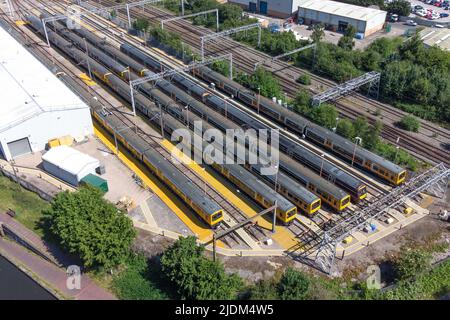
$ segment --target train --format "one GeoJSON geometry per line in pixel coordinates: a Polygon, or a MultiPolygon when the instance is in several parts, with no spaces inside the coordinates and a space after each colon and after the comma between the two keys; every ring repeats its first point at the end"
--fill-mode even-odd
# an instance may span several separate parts
{"type": "MultiPolygon", "coordinates": [[[[349,193],[353,202],[357,202],[364,199],[367,195],[367,188],[364,183],[350,175],[303,147],[280,135],[279,147],[281,151],[298,161],[307,166],[314,171],[343,189],[349,193]]],[[[176,74],[171,78],[191,95],[201,99],[207,106],[228,118],[244,129],[269,129],[269,127],[254,119],[244,112],[235,106],[212,94],[208,90],[188,79],[180,74],[176,74]]],[[[139,49],[129,44],[124,43],[120,46],[122,51],[143,64],[140,68],[144,68],[161,69],[160,62],[149,56],[139,49]]],[[[338,194],[338,192],[334,192],[327,193],[323,200],[339,212],[345,209],[346,205],[340,205],[343,203],[348,204],[345,197],[328,199],[328,194],[338,194]]],[[[312,187],[313,179],[308,179],[308,187],[312,187]]],[[[192,105],[193,109],[200,104],[197,102],[192,105]]],[[[215,125],[220,128],[220,123],[215,120],[215,125]]],[[[302,166],[300,170],[305,171],[306,167],[302,166]]],[[[280,167],[283,169],[283,162],[280,167]]]]}
{"type": "MultiPolygon", "coordinates": [[[[141,161],[163,182],[191,208],[193,209],[196,214],[212,228],[217,228],[223,220],[223,210],[215,201],[204,196],[204,192],[195,185],[185,176],[174,165],[155,150],[149,144],[145,139],[140,136],[131,128],[125,130],[121,121],[115,116],[100,110],[91,110],[94,119],[111,134],[115,136],[121,144],[127,148],[135,158],[141,161]]],[[[89,57],[89,67],[98,78],[103,80],[115,91],[124,98],[129,100],[130,91],[128,87],[121,79],[114,75],[107,69],[89,57]]],[[[87,69],[87,60],[85,54],[76,48],[68,41],[51,30],[47,30],[48,37],[52,43],[78,63],[87,69]]],[[[155,116],[159,115],[159,110],[147,99],[140,95],[135,96],[137,108],[150,118],[156,118],[155,116]]],[[[36,17],[29,15],[27,19],[35,30],[43,35],[42,22],[36,17]]],[[[167,117],[166,121],[170,124],[171,118],[167,117]]]]}
{"type": "MultiPolygon", "coordinates": [[[[128,72],[130,69],[135,71],[141,76],[145,76],[152,75],[153,73],[127,55],[118,50],[99,37],[84,29],[81,28],[74,31],[82,37],[86,39],[95,46],[102,49],[102,54],[107,53],[111,55],[114,59],[102,57],[96,48],[88,51],[113,70],[119,75],[125,78],[133,76],[128,72]],[[118,64],[123,63],[123,65],[118,64]]],[[[321,203],[320,198],[283,173],[280,173],[276,189],[280,193],[295,204],[304,213],[309,216],[313,215],[320,209],[321,203]]],[[[228,120],[210,110],[200,102],[190,96],[177,87],[162,78],[157,84],[158,88],[161,88],[166,94],[170,94],[173,99],[188,104],[195,113],[224,132],[227,129],[232,128],[233,124],[228,120]]],[[[263,176],[253,165],[245,164],[247,169],[255,173],[269,184],[274,185],[274,177],[269,177],[263,176]]],[[[154,93],[148,93],[149,85],[143,84],[140,90],[145,93],[150,97],[155,98],[154,93]]],[[[287,219],[279,218],[284,224],[288,223],[287,219]]],[[[76,40],[72,35],[71,39],[76,40]]]]}
{"type": "MultiPolygon", "coordinates": [[[[197,193],[191,193],[188,189],[194,186],[198,190],[185,176],[181,183],[177,177],[182,176],[173,169],[173,165],[165,159],[154,159],[155,155],[147,145],[146,149],[140,144],[143,140],[139,136],[135,139],[129,133],[134,130],[125,130],[125,133],[115,133],[107,121],[111,118],[101,117],[102,113],[94,113],[93,117],[105,128],[111,133],[116,135],[118,139],[134,156],[148,167],[179,196],[212,228],[216,228],[224,218],[222,210],[211,212],[211,205],[200,202],[203,195],[199,198],[197,193]]],[[[268,207],[277,202],[277,217],[284,224],[290,224],[297,214],[297,207],[282,196],[264,184],[249,172],[236,165],[232,165],[225,168],[218,166],[214,167],[244,190],[251,197],[264,207],[268,207]]],[[[124,81],[94,60],[89,57],[89,64],[93,73],[123,98],[129,102],[131,101],[129,89],[124,81]]],[[[87,69],[86,55],[54,32],[49,32],[50,41],[55,44],[63,51],[87,69]]],[[[135,104],[138,110],[149,118],[154,120],[159,115],[158,110],[151,101],[138,93],[135,97],[135,104]]],[[[180,123],[176,123],[174,119],[166,116],[164,129],[170,134],[176,129],[180,127],[180,123]]],[[[152,93],[152,98],[161,103],[170,104],[171,99],[156,89],[152,93]]],[[[82,39],[75,37],[69,31],[62,29],[57,30],[80,47],[82,39]]],[[[107,62],[102,53],[91,48],[92,55],[103,62],[107,62]]],[[[116,64],[114,71],[126,79],[124,69],[116,64]]],[[[34,19],[30,18],[31,23],[36,30],[40,30],[39,26],[34,19]]],[[[191,116],[192,122],[199,119],[191,116]]],[[[185,118],[186,114],[182,115],[177,117],[185,118]]]]}
{"type": "Polygon", "coordinates": [[[205,66],[201,66],[192,70],[194,75],[209,83],[214,83],[216,87],[220,89],[263,114],[267,117],[281,124],[298,135],[305,138],[347,160],[353,162],[360,167],[372,173],[393,185],[399,185],[405,181],[407,170],[365,149],[358,147],[353,143],[333,132],[327,129],[321,127],[307,120],[296,113],[280,105],[265,97],[257,95],[243,86],[215,71],[205,66]]]}

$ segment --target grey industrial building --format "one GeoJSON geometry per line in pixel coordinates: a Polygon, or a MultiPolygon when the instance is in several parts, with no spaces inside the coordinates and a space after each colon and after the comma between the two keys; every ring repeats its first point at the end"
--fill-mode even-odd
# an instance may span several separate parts
{"type": "Polygon", "coordinates": [[[294,15],[298,9],[299,4],[301,0],[239,0],[230,0],[227,2],[236,4],[241,6],[245,10],[253,13],[257,13],[274,17],[283,18],[287,18],[294,15]]]}
{"type": "Polygon", "coordinates": [[[329,29],[340,31],[344,31],[348,25],[352,25],[356,28],[357,32],[367,36],[380,30],[383,29],[386,19],[387,12],[378,9],[362,7],[339,2],[326,0],[322,1],[312,0],[298,0],[298,22],[304,24],[311,24],[322,23],[329,29]]]}

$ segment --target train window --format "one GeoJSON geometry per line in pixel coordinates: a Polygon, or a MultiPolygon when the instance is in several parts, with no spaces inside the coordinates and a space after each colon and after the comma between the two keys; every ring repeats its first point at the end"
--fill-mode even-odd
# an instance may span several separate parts
{"type": "Polygon", "coordinates": [[[346,205],[350,200],[350,197],[347,197],[342,200],[342,205],[346,205]]]}
{"type": "Polygon", "coordinates": [[[245,93],[240,93],[239,96],[243,101],[249,104],[253,104],[252,103],[254,99],[254,97],[249,94],[245,93]]]}
{"type": "Polygon", "coordinates": [[[224,84],[224,89],[225,91],[234,95],[236,95],[236,90],[232,87],[228,85],[224,84]]]}
{"type": "Polygon", "coordinates": [[[264,113],[269,115],[271,117],[275,119],[279,119],[280,117],[279,113],[276,112],[271,109],[266,107],[262,105],[260,105],[260,111],[264,113]]]}
{"type": "Polygon", "coordinates": [[[312,209],[315,209],[320,206],[320,201],[317,201],[312,204],[312,209]]]}
{"type": "Polygon", "coordinates": [[[218,212],[214,214],[213,213],[212,220],[213,221],[215,221],[219,219],[223,216],[222,212],[218,212]]]}
{"type": "MultiPolygon", "coordinates": [[[[334,145],[333,148],[333,149],[340,154],[349,158],[353,158],[353,154],[352,154],[348,152],[342,148],[338,146],[334,145]]],[[[355,161],[356,161],[360,163],[362,164],[362,160],[361,159],[357,157],[355,155],[355,161]],[[360,160],[358,161],[357,160],[357,158],[360,160]]]]}
{"type": "Polygon", "coordinates": [[[302,131],[299,125],[292,121],[286,118],[285,117],[285,122],[288,127],[297,131],[298,132],[302,132],[302,131]]]}
{"type": "Polygon", "coordinates": [[[406,175],[406,171],[404,171],[399,174],[399,179],[404,179],[405,175],[406,175]]]}
{"type": "Polygon", "coordinates": [[[288,212],[287,213],[287,218],[289,218],[295,215],[296,213],[296,209],[292,209],[288,212]]]}
{"type": "Polygon", "coordinates": [[[323,144],[325,143],[325,139],[324,139],[320,137],[314,133],[308,130],[307,132],[307,136],[318,142],[322,143],[323,144]]]}
{"type": "Polygon", "coordinates": [[[374,171],[379,171],[380,170],[378,166],[374,164],[372,168],[373,168],[374,171]]]}

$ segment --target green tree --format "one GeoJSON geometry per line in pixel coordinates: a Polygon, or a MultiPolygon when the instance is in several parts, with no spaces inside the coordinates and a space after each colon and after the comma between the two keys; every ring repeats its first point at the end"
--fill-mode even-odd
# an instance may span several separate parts
{"type": "Polygon", "coordinates": [[[408,17],[411,12],[411,4],[409,1],[403,0],[395,0],[387,4],[385,9],[390,13],[399,15],[400,16],[404,16],[408,17]]]}
{"type": "Polygon", "coordinates": [[[355,130],[353,124],[350,120],[346,119],[342,119],[338,122],[337,126],[336,133],[348,139],[352,139],[355,135],[355,130]]]}
{"type": "Polygon", "coordinates": [[[318,43],[323,39],[325,35],[324,30],[324,25],[322,24],[315,24],[313,27],[313,31],[311,35],[311,38],[314,43],[318,43]]]}
{"type": "Polygon", "coordinates": [[[218,6],[219,12],[219,22],[222,23],[226,21],[237,21],[241,20],[243,10],[239,5],[227,3],[226,4],[222,4],[218,6]]]}
{"type": "Polygon", "coordinates": [[[423,249],[418,249],[402,248],[401,252],[399,257],[395,263],[395,268],[398,280],[408,280],[422,272],[429,270],[431,266],[431,254],[423,249]]]}
{"type": "Polygon", "coordinates": [[[50,226],[50,230],[59,240],[62,247],[71,253],[79,255],[86,267],[100,267],[111,268],[123,262],[129,253],[130,247],[136,235],[132,222],[123,212],[119,210],[111,203],[103,199],[103,194],[98,188],[84,187],[75,192],[60,192],[51,203],[51,208],[45,212],[50,226]]]}
{"type": "Polygon", "coordinates": [[[267,71],[262,67],[258,67],[255,72],[251,75],[241,73],[236,76],[236,81],[249,88],[257,92],[259,87],[262,95],[269,98],[276,97],[281,100],[282,96],[281,88],[278,82],[271,73],[267,71]]]}
{"type": "Polygon", "coordinates": [[[348,25],[345,31],[343,36],[339,39],[338,44],[339,47],[346,50],[352,50],[355,44],[354,39],[354,38],[356,34],[356,29],[352,25],[348,25]]]}
{"type": "Polygon", "coordinates": [[[195,237],[179,238],[170,248],[165,251],[161,258],[161,262],[162,270],[169,280],[172,281],[177,288],[179,293],[183,298],[200,300],[207,299],[232,299],[236,298],[237,291],[242,285],[241,279],[236,274],[226,275],[223,265],[205,258],[203,255],[204,250],[204,246],[197,246],[195,237]]]}
{"type": "Polygon", "coordinates": [[[280,298],[284,300],[301,300],[306,298],[308,293],[309,285],[309,279],[303,273],[292,268],[288,268],[283,275],[278,285],[278,290],[280,298]]]}
{"type": "Polygon", "coordinates": [[[382,128],[382,122],[378,121],[371,127],[369,127],[361,137],[362,139],[362,143],[363,147],[369,150],[373,150],[376,148],[380,141],[380,136],[382,128]]]}
{"type": "Polygon", "coordinates": [[[314,108],[311,113],[311,119],[318,124],[325,127],[330,129],[335,127],[336,125],[336,118],[338,117],[338,113],[335,107],[334,106],[329,104],[323,103],[318,107],[314,108]]]}
{"type": "Polygon", "coordinates": [[[146,32],[148,29],[150,25],[148,20],[144,18],[137,18],[133,23],[133,28],[137,30],[146,32]]]}
{"type": "Polygon", "coordinates": [[[362,137],[368,129],[368,125],[369,126],[366,118],[359,116],[353,123],[354,131],[356,136],[362,137]]]}
{"type": "Polygon", "coordinates": [[[213,63],[211,67],[214,71],[218,72],[223,75],[227,77],[229,76],[230,72],[230,65],[228,61],[221,60],[213,63]]]}
{"type": "Polygon", "coordinates": [[[416,117],[409,115],[405,115],[401,120],[399,124],[402,128],[408,131],[418,132],[420,127],[420,123],[416,117]]]}

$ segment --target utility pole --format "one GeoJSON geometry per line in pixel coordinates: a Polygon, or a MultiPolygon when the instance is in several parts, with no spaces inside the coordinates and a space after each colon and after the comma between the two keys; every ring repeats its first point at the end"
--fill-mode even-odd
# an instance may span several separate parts
{"type": "Polygon", "coordinates": [[[362,139],[363,138],[357,137],[355,137],[355,143],[352,159],[351,166],[353,167],[356,151],[357,145],[359,145],[361,143],[362,139]]]}
{"type": "Polygon", "coordinates": [[[272,230],[272,233],[275,233],[276,231],[275,227],[276,225],[276,220],[277,204],[277,200],[275,200],[273,212],[272,230]]]}
{"type": "Polygon", "coordinates": [[[326,155],[322,154],[321,155],[321,159],[322,159],[321,163],[320,176],[321,178],[322,176],[323,167],[324,161],[324,156],[326,155]]]}
{"type": "Polygon", "coordinates": [[[90,69],[89,54],[88,47],[87,43],[86,38],[83,38],[85,46],[86,61],[88,69],[89,77],[92,81],[91,67],[90,69]]]}

